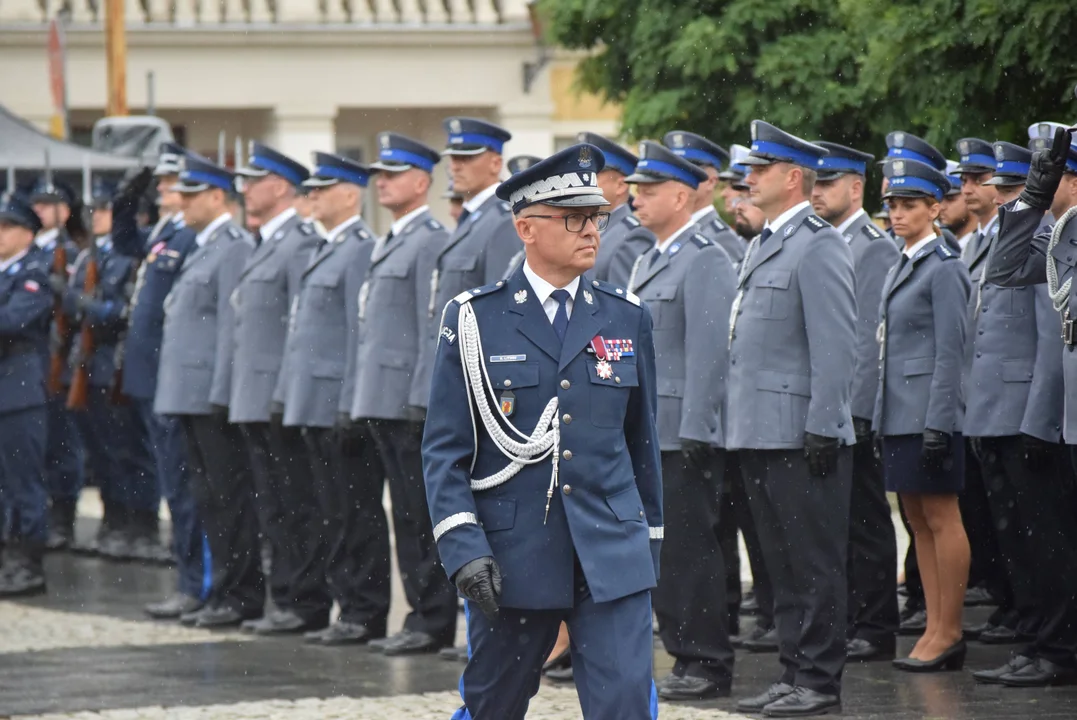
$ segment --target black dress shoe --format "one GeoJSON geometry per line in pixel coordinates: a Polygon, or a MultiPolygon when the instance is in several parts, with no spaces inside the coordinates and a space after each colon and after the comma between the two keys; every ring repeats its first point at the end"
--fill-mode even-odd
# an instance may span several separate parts
{"type": "Polygon", "coordinates": [[[1001,676],[1000,680],[1003,685],[1010,687],[1043,687],[1055,685],[1069,685],[1077,683],[1077,668],[1071,667],[1064,667],[1039,657],[1032,663],[1014,672],[1001,676]]]}
{"type": "Polygon", "coordinates": [[[847,659],[861,662],[891,660],[895,658],[895,647],[893,642],[887,646],[880,644],[876,644],[861,638],[854,638],[846,642],[846,647],[847,655],[847,659]]]}
{"type": "Polygon", "coordinates": [[[572,660],[570,648],[566,647],[563,651],[556,656],[548,660],[543,664],[541,672],[544,674],[552,670],[562,669],[566,667],[571,667],[572,660]]]}
{"type": "Polygon", "coordinates": [[[181,614],[178,619],[180,624],[186,627],[194,627],[201,616],[203,612],[210,610],[210,605],[204,605],[203,607],[193,611],[181,614]]]}
{"type": "Polygon", "coordinates": [[[975,625],[963,627],[963,635],[966,640],[974,640],[978,639],[984,634],[992,631],[998,628],[998,626],[989,621],[975,625]]]}
{"type": "Polygon", "coordinates": [[[750,591],[744,596],[740,605],[739,612],[742,615],[756,615],[759,611],[759,605],[754,593],[750,591]]]}
{"type": "Polygon", "coordinates": [[[155,619],[177,619],[183,615],[196,612],[204,607],[203,601],[198,598],[181,593],[177,593],[160,602],[147,604],[144,608],[145,613],[155,619]]]}
{"type": "Polygon", "coordinates": [[[763,631],[762,635],[756,638],[751,637],[742,641],[742,647],[747,650],[754,653],[767,653],[778,652],[779,648],[779,640],[776,626],[763,631]]]}
{"type": "Polygon", "coordinates": [[[905,636],[911,636],[922,635],[926,629],[927,623],[926,610],[920,610],[901,622],[899,628],[899,634],[905,636]]]}
{"type": "Polygon", "coordinates": [[[549,680],[560,683],[568,683],[574,681],[574,677],[573,668],[571,666],[552,670],[546,673],[545,677],[549,680]]]}
{"type": "Polygon", "coordinates": [[[43,594],[47,592],[46,578],[40,569],[19,564],[17,565],[5,565],[0,575],[0,598],[26,597],[43,594]]]}
{"type": "Polygon", "coordinates": [[[448,661],[460,662],[467,663],[469,659],[467,646],[442,648],[437,655],[442,659],[448,661]]]}
{"type": "Polygon", "coordinates": [[[328,622],[322,618],[315,620],[305,619],[294,612],[277,610],[264,616],[259,619],[242,622],[241,630],[258,635],[268,636],[273,635],[297,634],[312,630],[324,629],[328,622]]]}
{"type": "Polygon", "coordinates": [[[973,587],[968,589],[965,594],[964,603],[964,607],[989,606],[995,606],[997,603],[987,590],[981,587],[973,587]]]}
{"type": "Polygon", "coordinates": [[[659,697],[665,700],[674,701],[698,700],[730,696],[731,680],[723,682],[688,675],[678,676],[671,673],[656,684],[659,697]]]}
{"type": "Polygon", "coordinates": [[[449,643],[443,642],[424,632],[412,632],[406,631],[399,635],[395,641],[385,646],[383,651],[386,656],[400,656],[420,654],[432,654],[449,645],[449,643]]]}
{"type": "Polygon", "coordinates": [[[366,644],[372,640],[372,634],[365,625],[358,623],[339,621],[319,631],[308,632],[305,636],[308,642],[313,642],[330,647],[335,647],[366,644]]]}
{"type": "Polygon", "coordinates": [[[909,593],[908,594],[908,589],[905,582],[903,582],[898,584],[897,588],[897,592],[899,596],[904,597],[908,597],[909,593]]]}
{"type": "Polygon", "coordinates": [[[220,629],[239,626],[246,620],[251,618],[228,606],[213,607],[204,609],[199,614],[194,624],[195,628],[208,629],[220,629]]]}
{"type": "Polygon", "coordinates": [[[999,668],[977,671],[973,672],[972,675],[977,682],[985,684],[1002,684],[1001,678],[1006,675],[1016,672],[1029,665],[1033,664],[1035,660],[1027,656],[1021,655],[1016,655],[999,668]]]}
{"type": "Polygon", "coordinates": [[[964,640],[959,640],[944,651],[938,656],[931,660],[921,660],[908,657],[895,659],[891,662],[893,666],[902,671],[918,673],[931,673],[958,670],[962,669],[967,651],[967,646],[964,640]]]}
{"type": "Polygon", "coordinates": [[[383,652],[387,646],[396,642],[402,637],[410,632],[406,630],[403,630],[398,633],[381,638],[369,641],[367,644],[367,648],[373,651],[379,652],[383,652]]]}
{"type": "Polygon", "coordinates": [[[791,685],[784,683],[774,683],[768,689],[758,696],[742,699],[737,702],[736,707],[738,711],[745,712],[761,712],[765,707],[778,700],[794,692],[795,688],[791,685]]]}
{"type": "Polygon", "coordinates": [[[992,645],[996,645],[1015,644],[1033,641],[1034,637],[1021,633],[1014,629],[1002,626],[998,626],[987,631],[980,633],[977,640],[982,643],[992,645]]]}
{"type": "Polygon", "coordinates": [[[821,693],[805,687],[798,686],[790,693],[766,706],[762,710],[764,717],[803,717],[823,715],[841,712],[840,696],[821,693]]]}

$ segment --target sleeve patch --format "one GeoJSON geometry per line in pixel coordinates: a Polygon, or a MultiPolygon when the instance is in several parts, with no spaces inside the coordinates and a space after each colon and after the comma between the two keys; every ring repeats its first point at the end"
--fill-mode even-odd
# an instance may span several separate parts
{"type": "Polygon", "coordinates": [[[638,307],[642,305],[639,297],[633,293],[617,285],[603,281],[596,281],[591,284],[596,288],[608,294],[626,301],[638,307]]]}
{"type": "Polygon", "coordinates": [[[451,345],[455,343],[456,338],[456,334],[451,328],[447,326],[443,326],[439,335],[443,338],[451,345]]]}

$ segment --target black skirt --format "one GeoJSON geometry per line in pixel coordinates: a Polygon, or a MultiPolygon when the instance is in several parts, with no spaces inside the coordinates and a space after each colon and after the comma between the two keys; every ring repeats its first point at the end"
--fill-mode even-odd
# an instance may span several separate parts
{"type": "Polygon", "coordinates": [[[965,475],[965,450],[963,438],[959,432],[951,435],[952,460],[944,468],[927,467],[922,455],[923,435],[883,436],[882,441],[883,469],[885,485],[887,492],[914,494],[957,494],[963,490],[965,475]]]}

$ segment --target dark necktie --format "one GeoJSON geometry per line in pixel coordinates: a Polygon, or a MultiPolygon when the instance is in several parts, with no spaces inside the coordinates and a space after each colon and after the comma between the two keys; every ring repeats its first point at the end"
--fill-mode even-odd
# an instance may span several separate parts
{"type": "Polygon", "coordinates": [[[392,229],[390,229],[390,230],[385,237],[385,244],[387,244],[393,239],[394,235],[394,233],[392,229]]]}
{"type": "Polygon", "coordinates": [[[569,318],[566,304],[570,297],[569,291],[562,289],[556,289],[550,296],[558,302],[558,307],[553,320],[553,328],[559,339],[563,342],[569,322],[569,318]]]}
{"type": "Polygon", "coordinates": [[[649,268],[654,266],[662,255],[662,251],[656,247],[652,251],[648,266],[649,268]]]}
{"type": "Polygon", "coordinates": [[[764,228],[761,233],[760,236],[759,246],[762,246],[773,233],[773,230],[769,228],[764,228]]]}
{"type": "Polygon", "coordinates": [[[464,224],[471,213],[467,208],[463,208],[459,217],[457,221],[457,227],[460,227],[464,224]]]}

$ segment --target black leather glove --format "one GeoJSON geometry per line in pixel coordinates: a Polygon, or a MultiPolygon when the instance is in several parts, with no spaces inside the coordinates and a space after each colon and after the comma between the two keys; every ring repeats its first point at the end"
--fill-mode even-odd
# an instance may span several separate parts
{"type": "Polygon", "coordinates": [[[929,467],[935,468],[948,469],[948,463],[952,466],[951,436],[947,433],[931,429],[925,429],[923,436],[922,455],[925,462],[929,467]]]}
{"type": "Polygon", "coordinates": [[[840,439],[813,434],[806,432],[804,438],[804,453],[812,476],[824,477],[837,469],[837,455],[840,444],[840,439]]]}
{"type": "Polygon", "coordinates": [[[872,439],[872,421],[867,419],[854,417],[853,422],[855,437],[855,442],[858,444],[872,439]]]}
{"type": "Polygon", "coordinates": [[[707,469],[711,460],[714,455],[714,449],[707,443],[696,440],[686,439],[681,438],[681,451],[683,456],[690,462],[701,470],[707,469]]]}
{"type": "Polygon", "coordinates": [[[488,619],[493,620],[498,616],[498,600],[501,593],[501,572],[494,558],[487,556],[470,561],[458,570],[453,579],[458,590],[465,599],[476,603],[488,619]]]}
{"type": "Polygon", "coordinates": [[[1071,143],[1071,132],[1064,128],[1057,128],[1049,152],[1039,151],[1034,153],[1027,179],[1026,186],[1020,196],[1022,201],[1032,207],[1042,210],[1049,209],[1064,172],[1071,143]]]}
{"type": "Polygon", "coordinates": [[[1041,472],[1048,470],[1052,466],[1055,452],[1055,445],[1036,437],[1022,433],[1022,440],[1024,461],[1027,468],[1032,471],[1041,472]]]}
{"type": "Polygon", "coordinates": [[[113,204],[117,205],[137,202],[140,197],[144,194],[151,184],[153,177],[153,168],[145,167],[123,184],[113,199],[113,204]]]}

